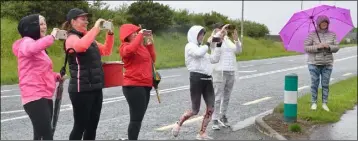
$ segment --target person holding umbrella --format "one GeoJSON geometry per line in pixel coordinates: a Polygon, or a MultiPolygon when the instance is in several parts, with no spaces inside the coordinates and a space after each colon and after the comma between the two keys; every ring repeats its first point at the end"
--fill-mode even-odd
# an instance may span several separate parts
{"type": "Polygon", "coordinates": [[[82,10],[77,8],[73,8],[66,14],[66,21],[63,25],[63,29],[68,30],[68,36],[65,42],[66,53],[68,49],[74,49],[75,51],[69,51],[68,62],[71,76],[69,82],[68,90],[73,109],[74,125],[69,138],[71,140],[81,140],[82,138],[85,140],[95,140],[97,127],[100,119],[101,109],[102,109],[104,81],[104,74],[101,60],[101,56],[107,56],[111,54],[114,41],[114,36],[113,29],[107,32],[105,44],[102,44],[94,40],[99,33],[101,24],[106,20],[102,19],[98,19],[91,30],[87,31],[88,19],[87,14],[82,10]]]}
{"type": "Polygon", "coordinates": [[[312,102],[311,109],[316,111],[317,105],[318,86],[321,78],[322,94],[322,108],[327,111],[329,111],[327,104],[328,100],[329,88],[330,77],[332,72],[333,64],[333,53],[338,52],[339,48],[339,44],[336,39],[336,33],[329,31],[329,27],[330,21],[328,17],[323,15],[317,17],[316,22],[317,31],[314,31],[310,33],[304,43],[304,48],[308,55],[308,67],[311,77],[311,84],[312,102]]]}
{"type": "Polygon", "coordinates": [[[119,53],[122,58],[124,65],[125,70],[122,90],[125,97],[129,106],[130,117],[130,121],[128,127],[128,140],[137,140],[141,127],[143,119],[147,109],[150,98],[150,92],[153,86],[153,65],[156,60],[156,56],[152,34],[138,26],[131,24],[123,24],[119,30],[121,44],[119,47],[119,53]]]}
{"type": "Polygon", "coordinates": [[[286,50],[302,53],[306,53],[308,57],[307,61],[308,63],[308,67],[311,77],[311,84],[312,102],[311,109],[316,111],[317,105],[317,94],[321,76],[322,94],[322,106],[324,110],[329,111],[327,104],[328,103],[329,83],[334,61],[333,54],[334,53],[338,52],[339,48],[338,44],[354,27],[349,9],[326,5],[321,5],[294,13],[293,15],[279,33],[286,50]]]}
{"type": "Polygon", "coordinates": [[[63,81],[59,73],[53,72],[53,64],[47,53],[46,49],[50,47],[54,42],[58,29],[55,28],[51,33],[51,35],[46,35],[47,27],[46,22],[44,17],[38,14],[32,14],[22,18],[18,25],[18,31],[22,38],[14,42],[12,47],[14,55],[17,57],[18,65],[19,86],[21,91],[21,99],[23,106],[31,121],[33,126],[33,131],[34,135],[33,140],[53,140],[53,137],[51,124],[53,109],[53,103],[52,98],[55,92],[56,82],[63,81]]]}

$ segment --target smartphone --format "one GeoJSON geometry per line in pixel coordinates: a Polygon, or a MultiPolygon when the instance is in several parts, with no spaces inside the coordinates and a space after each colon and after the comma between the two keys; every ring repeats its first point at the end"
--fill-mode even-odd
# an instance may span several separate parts
{"type": "Polygon", "coordinates": [[[212,42],[220,42],[221,38],[220,40],[220,37],[213,37],[212,40],[212,42]]]}
{"type": "Polygon", "coordinates": [[[152,35],[152,30],[144,30],[143,33],[144,36],[148,36],[152,35]]]}
{"type": "Polygon", "coordinates": [[[102,24],[102,29],[112,30],[113,24],[112,22],[106,21],[102,24]]]}
{"type": "Polygon", "coordinates": [[[56,35],[55,39],[58,40],[66,40],[67,38],[67,31],[65,30],[58,30],[56,34],[56,35]]]}

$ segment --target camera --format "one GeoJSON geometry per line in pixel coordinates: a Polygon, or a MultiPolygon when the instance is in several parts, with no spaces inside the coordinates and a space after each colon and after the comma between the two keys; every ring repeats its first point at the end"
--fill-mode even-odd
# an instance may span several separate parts
{"type": "Polygon", "coordinates": [[[65,30],[58,30],[55,37],[56,40],[66,40],[67,38],[67,31],[65,30]]]}
{"type": "Polygon", "coordinates": [[[144,36],[150,36],[152,34],[152,30],[144,30],[143,33],[144,36]]]}
{"type": "Polygon", "coordinates": [[[103,25],[102,23],[102,29],[112,30],[113,29],[113,25],[112,22],[107,21],[104,21],[103,25]]]}
{"type": "Polygon", "coordinates": [[[220,42],[221,41],[220,37],[213,37],[212,40],[212,42],[220,42]]]}

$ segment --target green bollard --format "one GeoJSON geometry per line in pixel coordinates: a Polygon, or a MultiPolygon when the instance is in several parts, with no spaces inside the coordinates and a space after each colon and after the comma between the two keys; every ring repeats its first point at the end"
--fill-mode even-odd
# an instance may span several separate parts
{"type": "Polygon", "coordinates": [[[285,76],[285,83],[284,90],[285,88],[284,95],[284,121],[288,123],[292,123],[297,121],[297,106],[298,88],[298,76],[295,74],[289,74],[285,76]]]}

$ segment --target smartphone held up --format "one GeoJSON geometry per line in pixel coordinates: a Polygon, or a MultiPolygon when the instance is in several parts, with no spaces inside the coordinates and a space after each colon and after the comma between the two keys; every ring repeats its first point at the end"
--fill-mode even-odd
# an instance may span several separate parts
{"type": "Polygon", "coordinates": [[[65,30],[58,30],[55,35],[55,39],[58,40],[66,40],[67,38],[67,31],[65,30]]]}

